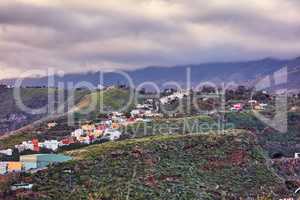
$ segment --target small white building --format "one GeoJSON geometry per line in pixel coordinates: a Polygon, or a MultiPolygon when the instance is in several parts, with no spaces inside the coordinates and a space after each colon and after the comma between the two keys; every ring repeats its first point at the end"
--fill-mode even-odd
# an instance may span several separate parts
{"type": "Polygon", "coordinates": [[[176,99],[182,99],[190,94],[188,93],[190,92],[183,91],[180,91],[176,92],[168,96],[167,96],[160,98],[160,102],[163,104],[166,104],[176,99]]]}
{"type": "Polygon", "coordinates": [[[135,109],[130,112],[130,113],[132,117],[138,116],[142,113],[141,112],[139,109],[135,109]]]}
{"type": "Polygon", "coordinates": [[[251,104],[257,104],[257,101],[255,100],[249,100],[248,103],[251,104]]]}
{"type": "Polygon", "coordinates": [[[81,129],[77,129],[71,133],[71,136],[77,138],[77,140],[80,136],[84,135],[84,131],[81,129]]]}
{"type": "Polygon", "coordinates": [[[109,126],[112,125],[112,120],[106,120],[102,122],[104,124],[109,126]]]}
{"type": "Polygon", "coordinates": [[[15,145],[15,148],[18,149],[19,152],[22,152],[26,150],[32,150],[33,152],[34,148],[34,143],[33,145],[32,141],[23,141],[21,144],[17,145],[15,145]]]}
{"type": "Polygon", "coordinates": [[[152,110],[153,108],[154,107],[150,104],[137,104],[136,107],[136,109],[143,109],[152,110]]]}
{"type": "Polygon", "coordinates": [[[265,103],[260,103],[259,106],[263,108],[267,107],[269,105],[265,103]]]}
{"type": "Polygon", "coordinates": [[[111,141],[119,139],[122,133],[117,130],[113,129],[106,129],[102,138],[105,139],[111,140],[111,141]]]}
{"type": "Polygon", "coordinates": [[[154,113],[150,110],[146,110],[148,111],[145,111],[144,116],[147,117],[154,117],[154,113]]]}
{"type": "Polygon", "coordinates": [[[3,154],[7,156],[12,156],[13,150],[11,149],[8,149],[4,150],[0,150],[0,154],[3,154]]]}
{"type": "Polygon", "coordinates": [[[26,190],[31,190],[33,186],[33,184],[23,183],[19,183],[21,184],[15,184],[11,186],[11,190],[14,191],[21,189],[26,190]]]}
{"type": "Polygon", "coordinates": [[[18,145],[15,145],[15,148],[19,151],[17,152],[21,152],[25,151],[25,146],[22,144],[18,145]]]}
{"type": "Polygon", "coordinates": [[[55,140],[47,140],[41,143],[39,143],[39,145],[42,149],[43,148],[49,149],[53,151],[57,151],[57,150],[59,146],[59,141],[55,140]]]}

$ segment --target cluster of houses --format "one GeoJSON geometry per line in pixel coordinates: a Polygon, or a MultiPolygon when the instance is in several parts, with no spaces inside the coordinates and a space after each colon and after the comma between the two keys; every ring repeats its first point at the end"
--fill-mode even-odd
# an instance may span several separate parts
{"type": "Polygon", "coordinates": [[[265,110],[267,108],[268,104],[264,103],[260,103],[256,100],[250,100],[246,103],[239,103],[233,104],[231,108],[229,109],[232,111],[242,111],[246,105],[252,106],[250,107],[254,110],[260,111],[261,110],[265,110]]]}
{"type": "Polygon", "coordinates": [[[18,151],[20,153],[24,152],[25,150],[29,150],[37,152],[39,152],[42,148],[47,149],[54,151],[58,151],[57,150],[63,143],[63,141],[51,140],[45,140],[44,142],[40,142],[36,139],[34,139],[30,141],[23,141],[21,144],[15,145],[15,147],[18,151]]]}
{"type": "MultiPolygon", "coordinates": [[[[61,147],[68,146],[75,143],[87,144],[91,144],[100,139],[104,139],[113,140],[119,139],[121,135],[121,131],[118,131],[122,123],[116,122],[112,120],[108,120],[97,124],[91,123],[82,125],[81,127],[75,130],[68,136],[60,140],[46,140],[42,142],[36,139],[33,139],[29,141],[23,141],[21,144],[15,145],[15,149],[17,149],[19,153],[21,153],[27,150],[30,150],[35,152],[39,152],[43,149],[47,149],[55,152],[61,147]]],[[[12,149],[1,150],[0,153],[10,156],[12,152],[12,149]]],[[[124,121],[124,123],[126,122],[128,121],[124,121]]],[[[49,128],[49,123],[48,126],[49,128]]]]}
{"type": "Polygon", "coordinates": [[[100,139],[105,139],[110,140],[112,141],[120,138],[121,134],[121,133],[118,129],[121,127],[120,123],[114,122],[111,120],[107,120],[109,121],[102,122],[98,124],[86,124],[77,129],[71,133],[71,137],[76,139],[76,141],[77,141],[84,144],[90,144],[100,139]]]}
{"type": "Polygon", "coordinates": [[[138,121],[143,121],[144,118],[163,117],[163,115],[162,114],[158,112],[159,107],[157,105],[155,109],[153,101],[149,101],[149,102],[142,104],[137,104],[135,109],[132,110],[131,113],[130,112],[132,118],[138,121]]]}
{"type": "Polygon", "coordinates": [[[183,98],[188,96],[189,94],[189,92],[187,91],[181,90],[179,91],[173,93],[173,94],[160,98],[160,102],[163,104],[167,104],[175,100],[179,99],[183,99],[183,98]]]}
{"type": "MultiPolygon", "coordinates": [[[[29,141],[24,141],[20,144],[15,145],[15,149],[20,153],[28,150],[40,153],[42,149],[47,149],[53,152],[57,152],[60,147],[68,146],[75,143],[86,144],[88,145],[101,140],[110,141],[116,140],[120,138],[122,134],[119,130],[121,126],[126,126],[132,124],[141,120],[146,121],[145,117],[154,117],[159,115],[155,114],[154,110],[151,104],[140,104],[136,106],[136,109],[131,112],[131,117],[127,117],[122,113],[118,112],[114,112],[110,115],[109,119],[103,121],[99,123],[87,123],[82,125],[77,129],[70,133],[70,135],[60,140],[50,140],[40,141],[37,139],[33,139],[29,141]]],[[[71,159],[63,155],[55,154],[32,154],[34,155],[20,156],[20,161],[16,162],[0,162],[0,174],[3,174],[11,172],[16,172],[25,171],[33,169],[38,169],[46,166],[51,163],[60,162],[71,159]]],[[[13,149],[0,150],[0,154],[8,156],[13,156],[13,149]]],[[[46,125],[48,129],[54,128],[58,123],[51,122],[46,125]]]]}

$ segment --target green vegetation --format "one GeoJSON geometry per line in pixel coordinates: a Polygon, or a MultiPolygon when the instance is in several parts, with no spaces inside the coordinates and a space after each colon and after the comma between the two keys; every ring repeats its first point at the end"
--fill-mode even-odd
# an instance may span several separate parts
{"type": "MultiPolygon", "coordinates": [[[[130,100],[130,91],[128,90],[116,88],[111,88],[103,91],[96,91],[88,95],[76,105],[80,108],[80,112],[75,112],[76,119],[94,120],[100,118],[97,116],[101,115],[101,111],[109,112],[114,111],[121,109],[127,105],[130,100]],[[82,114],[85,112],[84,111],[88,110],[90,105],[94,105],[94,107],[92,107],[92,111],[87,114],[82,114]]],[[[133,108],[133,105],[128,105],[128,109],[133,108]]]]}
{"type": "Polygon", "coordinates": [[[219,128],[216,120],[212,117],[205,115],[200,115],[198,116],[182,118],[174,118],[154,119],[153,121],[145,122],[140,122],[127,126],[123,132],[127,133],[131,137],[142,137],[156,134],[173,133],[171,134],[193,133],[206,132],[212,130],[216,130],[219,128]]]}
{"type": "Polygon", "coordinates": [[[229,130],[223,135],[211,133],[207,135],[202,134],[181,136],[177,135],[162,135],[116,142],[111,142],[99,145],[94,145],[81,149],[67,152],[76,159],[70,162],[51,167],[46,171],[35,174],[28,174],[23,178],[35,184],[34,192],[39,195],[38,199],[168,199],[233,199],[251,197],[257,198],[270,196],[277,198],[286,192],[281,181],[268,167],[260,149],[249,135],[240,130],[229,130]]]}
{"type": "Polygon", "coordinates": [[[259,131],[263,130],[266,126],[265,124],[258,119],[253,115],[252,111],[247,111],[249,112],[227,112],[225,116],[226,122],[231,124],[236,128],[241,129],[254,130],[259,132],[259,131]]]}

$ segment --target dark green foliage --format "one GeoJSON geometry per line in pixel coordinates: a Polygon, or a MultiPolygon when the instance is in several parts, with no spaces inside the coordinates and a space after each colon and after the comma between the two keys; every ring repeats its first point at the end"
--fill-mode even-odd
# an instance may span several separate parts
{"type": "Polygon", "coordinates": [[[157,136],[98,145],[94,145],[69,153],[77,160],[51,167],[47,172],[40,172],[32,176],[32,181],[36,186],[34,191],[42,195],[40,199],[155,199],[236,199],[240,197],[254,197],[272,195],[276,197],[282,189],[283,183],[267,167],[261,152],[252,139],[239,131],[229,131],[224,135],[215,134],[207,135],[181,136],[157,136]],[[71,170],[71,173],[65,173],[66,169],[71,170]]]}

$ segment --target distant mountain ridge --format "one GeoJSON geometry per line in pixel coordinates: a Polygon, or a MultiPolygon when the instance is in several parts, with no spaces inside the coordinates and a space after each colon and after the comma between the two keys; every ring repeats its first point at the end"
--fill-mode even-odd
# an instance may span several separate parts
{"type": "MultiPolygon", "coordinates": [[[[283,67],[287,66],[290,73],[288,79],[288,88],[297,89],[300,82],[300,57],[293,59],[283,59],[267,58],[259,60],[239,62],[224,62],[206,63],[194,65],[188,65],[169,67],[159,67],[161,66],[148,67],[131,71],[125,71],[132,79],[135,85],[148,81],[154,82],[160,86],[169,81],[175,81],[183,86],[186,85],[187,79],[187,74],[190,70],[191,86],[197,86],[200,82],[209,81],[216,83],[228,82],[232,81],[238,84],[252,85],[261,78],[267,75],[271,75],[276,71],[283,67]]],[[[96,86],[100,84],[100,72],[86,72],[88,73],[72,74],[66,74],[64,77],[54,76],[55,84],[59,82],[63,83],[72,82],[75,84],[84,81],[88,82],[96,86]]],[[[128,84],[127,80],[119,74],[114,72],[104,73],[104,85],[121,84],[128,84]]],[[[48,77],[43,77],[39,78],[28,78],[23,81],[23,86],[39,86],[48,85],[47,81],[48,77]]],[[[0,81],[1,83],[10,84],[14,84],[15,79],[7,79],[0,81]]]]}

